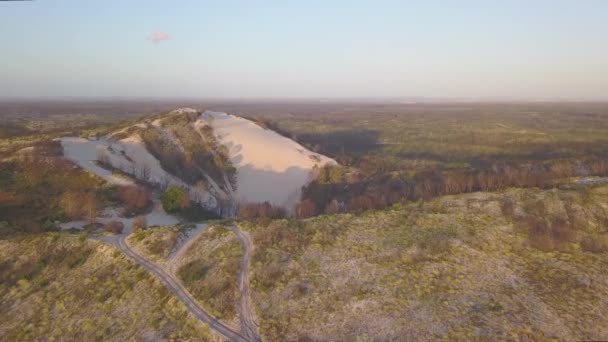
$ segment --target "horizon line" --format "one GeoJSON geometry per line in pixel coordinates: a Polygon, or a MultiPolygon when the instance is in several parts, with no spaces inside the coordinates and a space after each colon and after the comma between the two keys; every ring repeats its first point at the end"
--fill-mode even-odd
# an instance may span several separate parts
{"type": "Polygon", "coordinates": [[[586,102],[593,103],[601,103],[608,102],[608,98],[560,97],[516,97],[504,96],[470,97],[430,96],[371,96],[367,97],[355,96],[334,96],[322,97],[316,96],[288,97],[280,96],[276,97],[268,96],[233,96],[228,97],[180,96],[94,96],[82,95],[60,96],[55,95],[43,96],[0,96],[0,102],[19,101],[55,101],[60,102],[83,101],[142,101],[205,101],[268,102],[368,102],[385,102],[400,104],[449,103],[490,103],[494,102],[505,103],[582,103],[586,102]]]}

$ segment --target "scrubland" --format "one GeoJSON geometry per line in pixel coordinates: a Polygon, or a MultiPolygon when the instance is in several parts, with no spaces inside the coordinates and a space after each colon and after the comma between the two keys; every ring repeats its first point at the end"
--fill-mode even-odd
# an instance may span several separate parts
{"type": "Polygon", "coordinates": [[[259,318],[260,332],[267,340],[288,339],[335,340],[339,339],[486,340],[529,338],[533,340],[599,340],[608,338],[608,279],[605,272],[608,260],[608,186],[580,191],[562,190],[511,189],[498,193],[478,193],[441,197],[425,202],[411,203],[380,211],[370,211],[360,214],[325,215],[306,220],[278,220],[262,224],[242,224],[242,228],[250,231],[255,247],[252,263],[252,298],[259,318]]]}
{"type": "Polygon", "coordinates": [[[0,339],[10,341],[37,340],[78,340],[82,341],[103,340],[215,340],[205,325],[191,316],[183,305],[178,301],[153,277],[113,248],[94,241],[84,239],[81,235],[50,233],[33,235],[20,235],[0,240],[0,316],[4,318],[0,323],[0,339]]]}
{"type": "Polygon", "coordinates": [[[177,270],[177,276],[200,304],[211,314],[227,322],[234,321],[236,317],[236,308],[238,297],[237,279],[242,251],[239,241],[228,228],[220,224],[213,224],[203,230],[186,252],[184,258],[180,260],[177,270]]]}
{"type": "Polygon", "coordinates": [[[145,229],[140,229],[130,234],[127,240],[130,246],[133,247],[136,252],[147,259],[162,264],[168,256],[178,239],[180,232],[179,228],[171,226],[169,227],[157,227],[145,229]]]}
{"type": "MultiPolygon", "coordinates": [[[[315,180],[304,189],[293,219],[282,219],[288,208],[273,207],[270,203],[248,203],[241,205],[239,228],[249,232],[255,246],[250,269],[251,296],[260,334],[269,340],[608,340],[608,188],[605,184],[608,173],[608,105],[599,103],[489,104],[289,104],[282,107],[213,105],[214,109],[252,115],[258,124],[290,137],[310,149],[336,159],[342,166],[315,169],[315,180]]],[[[150,197],[141,190],[112,187],[61,158],[61,146],[51,140],[69,133],[94,136],[132,125],[137,121],[119,123],[116,116],[101,126],[92,121],[66,128],[49,116],[39,128],[17,118],[0,128],[0,317],[1,340],[204,340],[212,338],[205,325],[191,317],[186,310],[158,281],[113,248],[80,235],[52,232],[62,220],[94,220],[104,206],[123,207],[134,216],[150,209],[150,197]]],[[[242,249],[234,234],[220,224],[210,225],[174,263],[177,276],[205,309],[224,321],[236,322],[237,280],[242,249]]],[[[226,151],[202,132],[200,137],[179,127],[193,124],[189,115],[176,115],[165,127],[180,135],[192,161],[182,165],[160,137],[152,136],[143,143],[156,147],[167,168],[188,164],[181,172],[193,171],[192,184],[201,180],[200,167],[219,180],[218,171],[228,167],[226,151]],[[199,140],[208,142],[203,147],[190,144],[199,140]]],[[[181,233],[176,226],[136,230],[127,241],[143,257],[164,266],[181,233]]]]}

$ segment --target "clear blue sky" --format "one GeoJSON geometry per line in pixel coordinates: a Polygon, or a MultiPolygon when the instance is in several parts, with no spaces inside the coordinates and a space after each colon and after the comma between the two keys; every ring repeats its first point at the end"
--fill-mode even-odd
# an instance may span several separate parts
{"type": "Polygon", "coordinates": [[[126,96],[245,97],[376,97],[391,96],[608,99],[608,1],[575,0],[493,1],[217,1],[85,1],[40,0],[29,2],[0,2],[0,96],[126,96]],[[170,37],[159,42],[151,41],[153,35],[158,38],[170,37]]]}

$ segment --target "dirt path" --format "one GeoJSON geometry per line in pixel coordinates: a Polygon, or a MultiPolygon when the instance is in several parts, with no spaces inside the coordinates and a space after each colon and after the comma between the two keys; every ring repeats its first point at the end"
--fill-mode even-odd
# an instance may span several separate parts
{"type": "Polygon", "coordinates": [[[181,244],[175,248],[172,256],[165,267],[158,266],[142,257],[130,248],[126,242],[127,235],[103,236],[96,239],[114,246],[122,251],[126,255],[160,280],[163,285],[181,301],[196,318],[205,323],[215,332],[221,336],[231,341],[261,341],[251,308],[249,281],[249,267],[253,250],[253,245],[248,233],[241,231],[235,226],[229,227],[241,243],[243,250],[238,277],[238,287],[240,295],[237,309],[241,326],[239,332],[229,325],[217,319],[206,312],[198,305],[193,297],[175,276],[174,271],[175,266],[172,262],[180,257],[202,231],[205,226],[201,226],[181,244]]]}
{"type": "Polygon", "coordinates": [[[190,247],[206,227],[208,225],[204,224],[197,224],[195,229],[192,230],[177,240],[175,245],[172,248],[169,254],[166,258],[164,269],[168,272],[175,277],[176,271],[177,266],[183,257],[185,253],[190,247]]]}
{"type": "Polygon", "coordinates": [[[196,302],[192,296],[181,284],[178,280],[158,266],[146,260],[133,251],[127,244],[125,240],[126,235],[111,237],[114,239],[104,239],[102,240],[117,247],[130,258],[141,266],[147,271],[157,277],[166,288],[177,297],[180,301],[184,303],[190,312],[197,318],[208,325],[212,330],[221,336],[231,341],[255,341],[242,335],[231,327],[210,315],[201,308],[196,302]]]}
{"type": "Polygon", "coordinates": [[[235,226],[231,226],[231,229],[239,240],[243,248],[243,253],[241,261],[240,270],[238,277],[238,282],[240,297],[239,303],[237,308],[241,325],[241,333],[250,341],[261,341],[261,339],[257,332],[257,329],[251,308],[251,301],[249,287],[249,268],[251,256],[253,249],[253,245],[249,236],[247,233],[240,230],[235,226]]]}

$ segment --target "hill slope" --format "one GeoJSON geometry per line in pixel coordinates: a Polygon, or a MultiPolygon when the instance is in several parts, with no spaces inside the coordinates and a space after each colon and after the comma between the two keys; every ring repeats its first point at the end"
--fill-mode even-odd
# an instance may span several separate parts
{"type": "Polygon", "coordinates": [[[154,278],[118,252],[96,241],[85,240],[70,234],[47,233],[38,235],[25,235],[0,239],[0,317],[0,340],[13,341],[52,340],[76,340],[80,341],[109,340],[117,341],[138,340],[154,341],[159,340],[218,340],[209,330],[207,326],[196,319],[154,278]]]}
{"type": "Polygon", "coordinates": [[[250,231],[255,247],[252,263],[252,298],[259,318],[260,332],[266,339],[309,340],[484,340],[605,340],[608,336],[608,278],[605,271],[608,261],[608,186],[583,191],[523,189],[511,189],[503,193],[478,193],[442,197],[426,203],[413,203],[383,211],[371,211],[360,215],[344,214],[318,217],[301,221],[277,220],[267,226],[241,223],[241,228],[250,231]]]}
{"type": "Polygon", "coordinates": [[[187,107],[147,119],[96,140],[68,137],[61,139],[65,156],[82,167],[112,183],[122,185],[129,182],[116,175],[116,170],[142,180],[162,186],[175,185],[188,189],[191,198],[205,207],[228,216],[232,215],[237,204],[241,202],[268,202],[291,210],[300,197],[300,188],[306,184],[315,165],[334,162],[330,159],[309,151],[295,142],[245,119],[222,113],[208,111],[203,113],[187,107]]]}
{"type": "Polygon", "coordinates": [[[311,172],[315,165],[322,165],[328,163],[336,163],[331,159],[308,150],[294,141],[283,136],[271,130],[263,128],[249,120],[224,113],[208,111],[202,114],[198,122],[201,125],[211,125],[216,133],[221,143],[228,148],[228,152],[231,162],[237,170],[238,180],[235,196],[238,202],[268,202],[291,210],[300,198],[301,187],[309,181],[311,172]]]}

